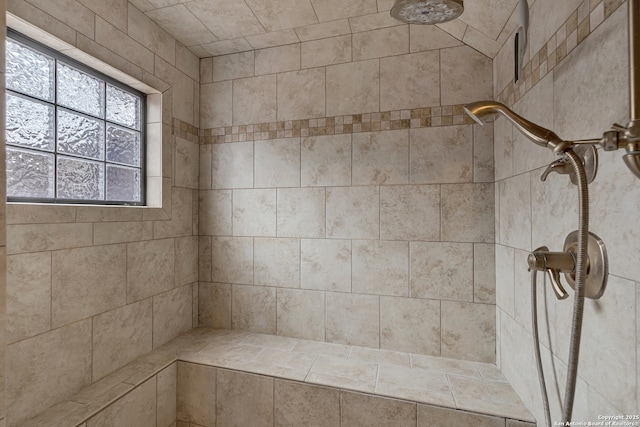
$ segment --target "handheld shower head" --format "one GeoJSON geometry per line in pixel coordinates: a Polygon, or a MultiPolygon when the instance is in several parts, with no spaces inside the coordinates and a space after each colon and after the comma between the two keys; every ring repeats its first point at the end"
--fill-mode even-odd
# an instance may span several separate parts
{"type": "Polygon", "coordinates": [[[479,124],[484,124],[481,118],[492,114],[499,113],[506,117],[516,128],[532,141],[540,146],[550,148],[555,151],[558,146],[564,147],[563,140],[552,131],[531,122],[520,116],[501,103],[494,101],[480,101],[469,104],[464,107],[464,111],[479,124]]]}

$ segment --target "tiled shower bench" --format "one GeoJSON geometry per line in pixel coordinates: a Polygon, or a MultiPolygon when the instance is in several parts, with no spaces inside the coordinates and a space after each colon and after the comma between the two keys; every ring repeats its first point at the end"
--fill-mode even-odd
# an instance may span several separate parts
{"type": "Polygon", "coordinates": [[[124,427],[319,426],[381,426],[444,427],[453,426],[504,427],[534,427],[535,421],[495,365],[244,332],[197,328],[145,355],[84,389],[69,399],[51,407],[22,425],[56,427],[124,427]]]}

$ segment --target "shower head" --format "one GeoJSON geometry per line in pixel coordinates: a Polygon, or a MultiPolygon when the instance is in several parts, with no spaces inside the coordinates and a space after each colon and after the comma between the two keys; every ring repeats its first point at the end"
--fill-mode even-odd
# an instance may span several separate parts
{"type": "Polygon", "coordinates": [[[527,120],[515,113],[503,104],[495,101],[479,101],[465,106],[464,111],[479,124],[484,124],[481,118],[495,113],[499,113],[503,115],[521,132],[532,141],[541,146],[549,148],[555,151],[558,146],[561,150],[567,147],[565,142],[557,135],[553,131],[549,130],[527,120]]]}
{"type": "Polygon", "coordinates": [[[391,12],[392,17],[402,22],[410,24],[436,24],[446,22],[454,19],[460,16],[464,9],[462,0],[396,0],[391,12]]]}

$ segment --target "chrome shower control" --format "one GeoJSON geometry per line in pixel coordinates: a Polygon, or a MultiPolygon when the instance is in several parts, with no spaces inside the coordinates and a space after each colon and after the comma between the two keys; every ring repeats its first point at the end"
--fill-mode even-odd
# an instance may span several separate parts
{"type": "MultiPolygon", "coordinates": [[[[587,179],[587,183],[592,183],[595,179],[597,173],[598,163],[598,156],[597,149],[592,145],[574,145],[572,148],[582,161],[587,179]]],[[[551,163],[543,173],[540,178],[544,183],[551,172],[556,172],[560,174],[569,174],[571,182],[575,185],[577,185],[577,181],[571,165],[566,161],[565,157],[563,157],[551,163]]]]}
{"type": "MultiPolygon", "coordinates": [[[[538,248],[528,255],[529,270],[547,271],[554,292],[559,300],[566,299],[568,295],[560,279],[560,273],[563,273],[567,282],[575,291],[575,272],[576,266],[578,231],[573,231],[566,238],[563,252],[550,252],[547,246],[538,248]]],[[[606,287],[608,272],[608,263],[606,249],[602,240],[595,234],[589,232],[587,251],[587,274],[585,284],[585,298],[597,299],[601,297],[606,287]]]]}
{"type": "MultiPolygon", "coordinates": [[[[603,295],[606,287],[608,274],[608,259],[605,244],[596,234],[589,232],[587,248],[587,274],[585,282],[585,298],[598,299],[603,295]]],[[[564,244],[564,251],[573,254],[577,253],[578,245],[578,231],[573,231],[567,237],[564,244]]],[[[565,277],[570,286],[575,289],[575,273],[566,273],[565,277]]]]}
{"type": "Polygon", "coordinates": [[[530,253],[528,257],[529,270],[533,269],[547,272],[555,294],[560,301],[567,298],[568,294],[562,285],[560,278],[560,273],[571,273],[575,271],[575,259],[573,255],[567,252],[549,252],[548,247],[543,246],[530,253]]]}

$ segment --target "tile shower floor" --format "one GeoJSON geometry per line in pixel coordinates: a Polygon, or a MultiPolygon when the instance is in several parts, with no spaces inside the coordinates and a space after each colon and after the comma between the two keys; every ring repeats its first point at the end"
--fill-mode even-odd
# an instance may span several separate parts
{"type": "Polygon", "coordinates": [[[534,418],[495,365],[360,347],[328,343],[238,331],[218,330],[207,328],[197,328],[177,339],[182,342],[177,355],[178,360],[308,383],[328,386],[480,413],[533,422],[534,418]]]}

